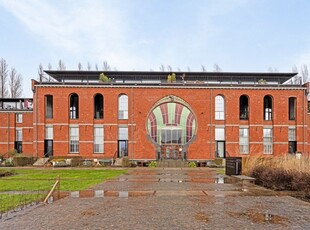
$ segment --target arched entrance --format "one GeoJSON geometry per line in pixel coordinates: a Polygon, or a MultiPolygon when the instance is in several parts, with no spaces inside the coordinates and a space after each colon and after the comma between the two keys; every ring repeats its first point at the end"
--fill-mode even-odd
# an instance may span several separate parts
{"type": "Polygon", "coordinates": [[[197,127],[197,122],[196,117],[192,111],[187,103],[181,99],[177,97],[171,95],[164,98],[159,101],[154,105],[149,114],[147,120],[147,128],[148,136],[151,141],[156,147],[157,152],[156,157],[158,159],[187,159],[187,150],[189,145],[195,138],[197,127]]]}

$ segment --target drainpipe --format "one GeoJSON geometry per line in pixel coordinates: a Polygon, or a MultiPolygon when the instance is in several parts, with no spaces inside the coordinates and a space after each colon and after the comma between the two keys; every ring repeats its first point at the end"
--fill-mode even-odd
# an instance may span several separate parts
{"type": "Polygon", "coordinates": [[[132,155],[131,159],[133,163],[134,155],[134,124],[133,126],[134,122],[134,95],[133,86],[131,89],[131,137],[132,141],[131,146],[131,157],[132,155]]]}
{"type": "Polygon", "coordinates": [[[37,90],[36,86],[34,90],[35,98],[35,107],[34,105],[35,111],[35,124],[36,122],[35,128],[36,126],[35,133],[36,149],[36,156],[38,159],[38,99],[37,90]]]}
{"type": "Polygon", "coordinates": [[[303,96],[304,96],[303,103],[303,154],[305,154],[305,115],[307,111],[306,109],[305,111],[305,105],[306,95],[304,91],[303,96]]]}
{"type": "Polygon", "coordinates": [[[7,138],[7,142],[8,140],[7,145],[7,150],[9,154],[10,148],[10,114],[8,111],[7,116],[8,127],[7,138]]]}
{"type": "Polygon", "coordinates": [[[213,94],[213,90],[211,87],[210,92],[210,161],[212,158],[212,104],[213,100],[212,99],[213,94]]]}

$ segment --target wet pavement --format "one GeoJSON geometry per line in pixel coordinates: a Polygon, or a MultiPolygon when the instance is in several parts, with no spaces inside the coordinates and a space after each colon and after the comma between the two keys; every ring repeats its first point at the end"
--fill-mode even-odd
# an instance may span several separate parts
{"type": "Polygon", "coordinates": [[[92,189],[83,191],[62,192],[61,196],[67,197],[47,205],[40,206],[6,221],[0,222],[0,229],[128,229],[260,229],[310,229],[310,204],[291,197],[284,193],[276,192],[262,188],[248,182],[242,183],[235,178],[217,174],[215,169],[203,168],[154,169],[150,168],[135,168],[118,178],[105,181],[92,189]]]}

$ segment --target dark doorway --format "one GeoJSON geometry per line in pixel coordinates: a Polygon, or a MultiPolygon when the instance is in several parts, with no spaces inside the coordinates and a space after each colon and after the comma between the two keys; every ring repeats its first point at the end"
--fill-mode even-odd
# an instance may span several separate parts
{"type": "Polygon", "coordinates": [[[18,153],[22,153],[22,141],[15,141],[15,145],[14,143],[15,146],[14,147],[17,152],[18,153]]]}
{"type": "Polygon", "coordinates": [[[123,157],[128,156],[128,140],[118,140],[118,156],[119,158],[123,157]]]}
{"type": "Polygon", "coordinates": [[[295,141],[289,141],[289,153],[291,154],[295,154],[297,151],[297,142],[295,141]]]}
{"type": "Polygon", "coordinates": [[[225,141],[217,141],[216,144],[216,157],[219,158],[223,158],[227,157],[225,155],[225,141]]]}
{"type": "Polygon", "coordinates": [[[53,140],[45,140],[44,143],[44,157],[49,157],[53,156],[53,140]]]}

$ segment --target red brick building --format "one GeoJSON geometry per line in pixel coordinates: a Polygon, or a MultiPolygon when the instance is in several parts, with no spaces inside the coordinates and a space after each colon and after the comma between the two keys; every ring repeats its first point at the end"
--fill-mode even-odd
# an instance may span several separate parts
{"type": "Polygon", "coordinates": [[[46,156],[74,156],[79,155],[84,158],[104,158],[111,159],[116,153],[119,157],[126,156],[134,160],[147,160],[164,158],[205,160],[220,157],[236,156],[279,155],[300,152],[308,155],[310,133],[308,129],[309,119],[308,113],[307,86],[292,83],[291,79],[297,74],[291,73],[244,73],[200,72],[172,73],[162,72],[123,72],[115,71],[105,72],[106,77],[104,82],[99,81],[100,71],[46,71],[50,80],[42,82],[33,81],[33,98],[15,99],[0,99],[0,156],[14,148],[25,154],[41,157],[46,156]]]}

